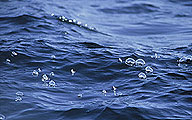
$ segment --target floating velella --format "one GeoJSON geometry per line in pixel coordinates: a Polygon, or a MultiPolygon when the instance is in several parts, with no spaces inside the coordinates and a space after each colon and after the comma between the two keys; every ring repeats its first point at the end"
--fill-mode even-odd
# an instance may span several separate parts
{"type": "Polygon", "coordinates": [[[17,53],[14,51],[13,50],[11,55],[13,56],[17,56],[17,53]]]}
{"type": "Polygon", "coordinates": [[[5,120],[6,117],[2,114],[0,114],[0,120],[5,120]]]}
{"type": "Polygon", "coordinates": [[[112,86],[113,91],[116,91],[117,88],[114,86],[112,86]]]}
{"type": "Polygon", "coordinates": [[[102,93],[105,94],[108,92],[106,90],[102,90],[102,93]]]}
{"type": "Polygon", "coordinates": [[[138,74],[138,77],[141,79],[146,79],[147,75],[146,77],[145,73],[142,72],[138,74]]]}
{"type": "Polygon", "coordinates": [[[51,59],[55,59],[57,57],[55,55],[51,55],[51,59]]]}
{"type": "Polygon", "coordinates": [[[48,76],[45,74],[43,74],[42,79],[43,82],[45,82],[49,80],[48,76]]]}
{"type": "Polygon", "coordinates": [[[137,59],[136,61],[136,65],[139,66],[144,66],[145,65],[145,61],[142,59],[137,59]]]}
{"type": "Polygon", "coordinates": [[[152,72],[153,72],[153,71],[152,67],[148,66],[145,68],[145,71],[149,73],[152,72]]]}
{"type": "Polygon", "coordinates": [[[76,71],[73,69],[71,69],[72,77],[74,75],[76,71]]]}
{"type": "Polygon", "coordinates": [[[80,98],[84,95],[80,93],[79,95],[78,93],[78,97],[80,97],[80,98]]]}
{"type": "Polygon", "coordinates": [[[49,86],[53,87],[57,85],[56,84],[55,81],[52,80],[49,82],[49,86]]]}
{"type": "Polygon", "coordinates": [[[34,76],[38,76],[39,75],[38,71],[34,70],[33,69],[32,75],[34,76]]]}
{"type": "Polygon", "coordinates": [[[54,76],[54,72],[52,72],[51,71],[50,76],[54,76]]]}
{"type": "Polygon", "coordinates": [[[22,98],[19,96],[18,95],[15,99],[15,101],[22,101],[22,98]]]}
{"type": "Polygon", "coordinates": [[[125,60],[125,64],[127,64],[129,66],[133,66],[135,64],[135,60],[132,58],[128,58],[125,60]]]}
{"type": "Polygon", "coordinates": [[[12,61],[10,59],[6,59],[6,62],[9,63],[12,61]]]}
{"type": "Polygon", "coordinates": [[[121,58],[117,59],[122,63],[123,62],[121,58]]]}
{"type": "Polygon", "coordinates": [[[16,91],[16,95],[19,96],[23,96],[24,95],[23,92],[18,91],[17,93],[16,91]]]}

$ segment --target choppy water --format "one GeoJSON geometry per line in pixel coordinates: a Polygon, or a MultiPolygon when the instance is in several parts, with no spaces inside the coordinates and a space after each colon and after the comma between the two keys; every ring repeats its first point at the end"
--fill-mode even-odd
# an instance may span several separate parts
{"type": "Polygon", "coordinates": [[[147,1],[143,0],[91,0],[45,0],[0,0],[0,120],[87,120],[113,120],[174,119],[192,119],[192,16],[192,0],[151,0],[147,1]]]}

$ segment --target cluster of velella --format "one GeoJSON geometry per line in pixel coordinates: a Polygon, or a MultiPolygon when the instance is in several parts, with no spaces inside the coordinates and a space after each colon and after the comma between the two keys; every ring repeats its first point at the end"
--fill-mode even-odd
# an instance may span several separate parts
{"type": "MultiPolygon", "coordinates": [[[[114,86],[112,86],[112,89],[114,96],[122,96],[124,94],[121,93],[117,93],[117,88],[114,86]]],[[[103,95],[106,96],[107,96],[107,90],[102,90],[103,95]]]]}
{"type": "MultiPolygon", "coordinates": [[[[135,66],[138,67],[144,67],[146,63],[145,62],[143,59],[138,59],[136,60],[132,58],[128,58],[125,60],[125,64],[131,67],[135,66]]],[[[152,73],[153,71],[152,67],[148,66],[146,66],[145,69],[145,74],[144,72],[140,72],[138,75],[139,78],[142,79],[146,79],[147,78],[146,73],[152,73]]],[[[119,60],[122,64],[123,60],[120,58],[119,59],[119,60]]]]}
{"type": "MultiPolygon", "coordinates": [[[[13,57],[17,56],[18,54],[14,51],[12,51],[10,56],[13,57]]],[[[11,59],[9,58],[8,58],[4,61],[9,64],[10,62],[11,64],[11,59]]]]}
{"type": "MultiPolygon", "coordinates": [[[[46,85],[50,86],[51,87],[55,87],[56,85],[55,81],[50,79],[51,76],[54,76],[54,72],[50,72],[49,74],[42,74],[41,79],[42,82],[46,85]]],[[[39,72],[40,74],[42,70],[39,68],[37,70],[33,70],[32,75],[35,77],[39,76],[39,72]]]]}
{"type": "MultiPolygon", "coordinates": [[[[55,75],[54,72],[50,72],[49,74],[41,74],[41,80],[44,84],[45,85],[51,87],[55,87],[56,86],[56,82],[53,80],[49,78],[52,77],[55,75]]],[[[33,70],[32,74],[34,77],[38,77],[42,71],[41,68],[39,68],[34,70],[33,70]]],[[[71,69],[71,74],[72,76],[75,75],[76,71],[73,69],[71,69]]],[[[55,55],[51,55],[51,59],[55,59],[57,57],[55,55]]],[[[83,95],[79,95],[77,96],[81,96],[83,95]]]]}
{"type": "Polygon", "coordinates": [[[16,91],[16,96],[15,101],[17,102],[22,101],[22,98],[24,94],[23,93],[23,92],[18,91],[17,93],[16,91]]]}
{"type": "Polygon", "coordinates": [[[85,28],[91,30],[95,31],[96,29],[93,27],[88,26],[88,24],[82,24],[82,22],[78,21],[75,19],[68,19],[67,17],[63,16],[56,16],[56,15],[52,13],[51,16],[53,16],[57,17],[60,21],[72,24],[77,25],[77,26],[85,28]]]}

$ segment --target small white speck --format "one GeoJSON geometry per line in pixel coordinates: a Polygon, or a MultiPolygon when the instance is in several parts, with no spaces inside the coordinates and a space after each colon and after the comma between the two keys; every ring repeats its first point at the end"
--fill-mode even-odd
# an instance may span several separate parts
{"type": "Polygon", "coordinates": [[[89,25],[85,24],[85,28],[86,27],[89,25]]]}
{"type": "Polygon", "coordinates": [[[38,72],[41,72],[42,71],[41,68],[38,68],[38,72]]]}

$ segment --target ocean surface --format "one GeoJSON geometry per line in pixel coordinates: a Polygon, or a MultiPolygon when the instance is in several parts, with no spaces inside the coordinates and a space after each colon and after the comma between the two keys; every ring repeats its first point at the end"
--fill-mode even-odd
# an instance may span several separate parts
{"type": "Polygon", "coordinates": [[[142,120],[167,119],[178,120],[183,119],[188,120],[192,119],[192,13],[192,0],[78,0],[0,0],[0,120],[142,120]]]}

